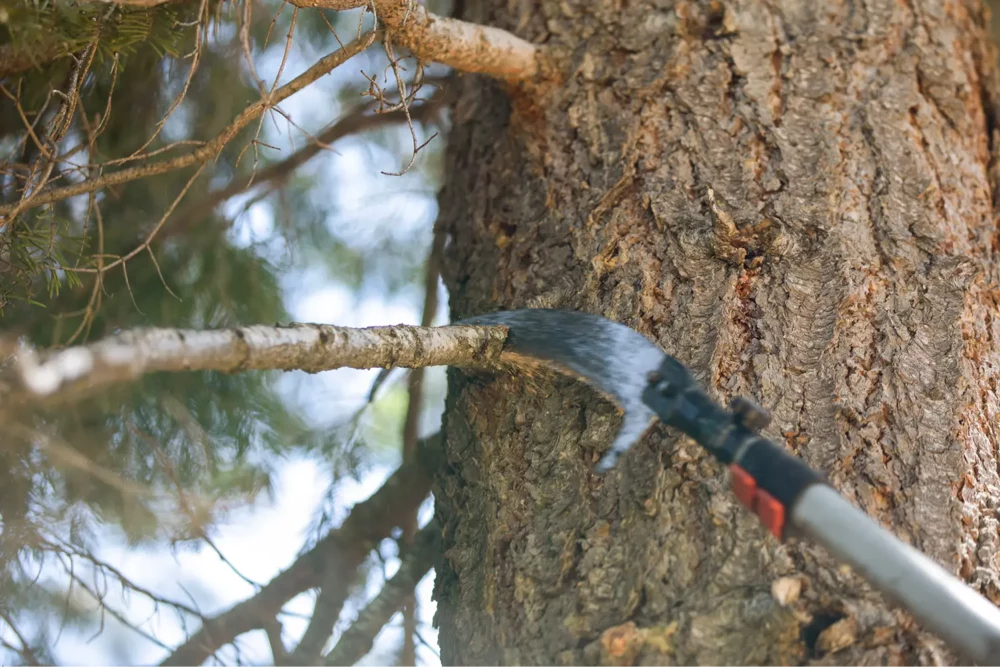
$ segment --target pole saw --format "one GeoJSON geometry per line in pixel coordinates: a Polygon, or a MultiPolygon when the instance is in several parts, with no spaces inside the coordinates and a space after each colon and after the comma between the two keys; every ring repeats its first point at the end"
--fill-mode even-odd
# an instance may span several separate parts
{"type": "Polygon", "coordinates": [[[588,383],[623,410],[623,424],[610,448],[594,468],[599,473],[608,472],[657,419],[689,436],[729,469],[733,492],[780,541],[796,535],[810,538],[861,574],[868,582],[968,658],[979,664],[1000,665],[1000,608],[914,548],[904,543],[847,501],[827,481],[798,458],[758,433],[770,420],[764,410],[746,398],[735,398],[726,409],[714,401],[697,383],[688,369],[637,331],[600,316],[565,310],[528,309],[494,313],[455,322],[460,325],[500,325],[509,328],[504,352],[513,362],[526,357],[588,383]]]}

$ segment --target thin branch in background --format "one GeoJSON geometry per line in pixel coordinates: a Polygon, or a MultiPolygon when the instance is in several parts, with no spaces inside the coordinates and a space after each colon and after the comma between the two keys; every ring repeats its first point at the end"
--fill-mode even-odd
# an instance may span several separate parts
{"type": "Polygon", "coordinates": [[[500,365],[507,328],[466,326],[418,327],[404,325],[362,328],[307,324],[294,324],[286,326],[251,326],[242,328],[213,330],[143,329],[131,331],[90,344],[72,347],[41,356],[30,346],[22,345],[14,360],[16,388],[8,385],[6,393],[0,389],[0,405],[33,400],[67,398],[75,392],[132,380],[150,372],[208,370],[231,372],[251,370],[302,370],[316,372],[346,367],[362,369],[401,366],[410,368],[431,365],[494,367],[500,365]]]}
{"type": "Polygon", "coordinates": [[[329,31],[342,49],[343,44],[336,31],[330,22],[325,15],[324,10],[320,9],[319,12],[320,17],[322,18],[327,27],[329,31]]]}
{"type": "Polygon", "coordinates": [[[195,29],[195,46],[190,56],[192,60],[190,68],[180,91],[145,142],[129,156],[114,163],[121,164],[141,157],[142,153],[159,135],[167,122],[185,99],[196,74],[201,58],[205,36],[204,24],[208,18],[208,0],[201,0],[198,12],[198,17],[194,24],[195,29]]]}
{"type": "Polygon", "coordinates": [[[287,651],[282,638],[283,630],[283,626],[276,616],[264,629],[272,652],[272,663],[277,666],[289,664],[287,651]]]}
{"type": "MultiPolygon", "coordinates": [[[[254,187],[260,187],[266,184],[284,181],[298,168],[340,139],[350,135],[406,121],[406,114],[401,110],[379,115],[369,113],[372,104],[368,103],[351,112],[317,135],[313,141],[299,149],[286,158],[259,171],[253,182],[233,182],[208,194],[205,198],[184,209],[178,214],[176,223],[170,227],[169,235],[189,229],[201,220],[221,203],[254,187]]],[[[413,121],[424,123],[431,122],[452,97],[446,89],[439,89],[425,102],[413,108],[410,116],[413,121]]]]}
{"type": "MultiPolygon", "coordinates": [[[[150,250],[151,256],[150,244],[172,214],[175,209],[205,168],[206,163],[201,163],[188,180],[146,237],[137,247],[122,257],[118,258],[106,265],[97,269],[85,268],[67,268],[63,270],[79,273],[93,273],[106,272],[119,266],[124,266],[127,262],[146,250],[150,250]]],[[[158,273],[167,291],[177,298],[166,283],[162,273],[158,273]]],[[[152,262],[156,265],[155,256],[152,262]]],[[[157,272],[159,268],[157,264],[157,272]]]]}
{"type": "Polygon", "coordinates": [[[312,616],[304,634],[298,645],[288,658],[288,665],[311,665],[317,663],[348,598],[353,580],[349,573],[338,571],[331,569],[326,575],[316,599],[312,616]]]}
{"type": "Polygon", "coordinates": [[[139,627],[133,623],[120,611],[110,605],[105,599],[106,595],[92,587],[84,581],[74,572],[66,567],[66,572],[74,584],[86,592],[98,604],[100,615],[100,627],[94,637],[98,636],[103,631],[105,614],[109,615],[117,620],[123,625],[157,646],[169,651],[171,647],[151,633],[139,627]]]}
{"type": "MultiPolygon", "coordinates": [[[[105,244],[105,228],[101,208],[96,201],[96,193],[92,192],[88,196],[88,212],[93,211],[95,217],[97,230],[97,249],[96,258],[98,270],[94,277],[94,281],[87,304],[83,309],[81,321],[71,336],[67,339],[66,344],[71,344],[77,340],[80,335],[89,336],[90,330],[101,304],[104,293],[103,277],[105,244]]],[[[88,123],[87,130],[92,140],[96,139],[88,123]]]]}
{"type": "Polygon", "coordinates": [[[0,617],[10,629],[20,643],[20,648],[13,646],[4,640],[4,645],[11,650],[17,653],[27,665],[38,666],[42,664],[35,654],[29,643],[17,626],[13,618],[4,610],[0,608],[0,617]]]}
{"type": "Polygon", "coordinates": [[[437,555],[439,546],[438,537],[439,529],[433,521],[418,533],[412,547],[401,554],[401,564],[396,574],[386,582],[377,596],[362,610],[353,624],[343,633],[335,646],[323,659],[324,665],[353,665],[370,651],[377,635],[399,609],[406,598],[432,566],[437,555]]]}
{"type": "MultiPolygon", "coordinates": [[[[278,83],[287,63],[292,43],[292,39],[299,13],[299,8],[295,7],[291,18],[288,32],[286,38],[284,50],[282,55],[282,59],[271,86],[270,94],[273,94],[277,87],[278,83]]],[[[284,2],[281,7],[284,8],[284,2]]]]}
{"type": "Polygon", "coordinates": [[[18,153],[22,149],[22,145],[30,138],[34,143],[36,148],[39,152],[44,153],[45,149],[41,140],[36,133],[35,128],[43,116],[53,95],[51,89],[49,92],[35,116],[35,121],[29,121],[26,113],[21,102],[21,96],[23,79],[19,79],[16,94],[10,92],[2,82],[0,82],[0,92],[2,92],[14,103],[26,132],[24,137],[16,144],[10,154],[12,156],[18,153]]]}
{"type": "Polygon", "coordinates": [[[51,537],[44,540],[40,545],[44,549],[55,554],[60,554],[70,558],[78,558],[90,564],[94,570],[102,572],[105,576],[109,574],[117,580],[123,592],[127,590],[137,593],[147,598],[157,606],[162,605],[172,608],[179,613],[179,617],[183,619],[183,614],[187,614],[199,619],[204,619],[204,615],[196,608],[171,599],[165,598],[142,586],[133,581],[118,568],[100,559],[91,553],[73,545],[58,537],[51,537]]]}
{"type": "Polygon", "coordinates": [[[115,52],[112,59],[111,79],[104,113],[101,115],[98,126],[93,132],[88,131],[89,144],[88,144],[91,155],[97,154],[96,143],[96,138],[102,135],[108,125],[111,114],[112,106],[112,102],[118,79],[120,62],[119,53],[115,52]]]}
{"type": "MultiPolygon", "coordinates": [[[[240,27],[240,40],[247,66],[262,98],[266,93],[263,81],[257,73],[252,53],[252,49],[250,37],[250,31],[252,23],[252,10],[253,0],[243,0],[243,6],[242,19],[240,27]]],[[[277,12],[280,14],[284,7],[283,3],[277,12]]]]}
{"type": "Polygon", "coordinates": [[[429,651],[440,661],[440,651],[432,644],[426,639],[423,636],[418,629],[414,632],[419,642],[422,646],[429,651]]]}
{"type": "Polygon", "coordinates": [[[62,101],[53,117],[46,123],[44,137],[39,148],[40,153],[22,187],[21,198],[22,202],[43,188],[48,183],[52,173],[59,161],[57,154],[59,144],[65,136],[71,125],[77,109],[79,97],[79,88],[82,80],[91,67],[97,48],[96,37],[78,57],[70,55],[74,62],[67,77],[66,92],[53,90],[54,94],[61,97],[62,101]]]}
{"type": "MultiPolygon", "coordinates": [[[[203,521],[199,521],[199,512],[192,507],[174,466],[155,438],[139,431],[135,428],[129,428],[132,432],[145,441],[152,450],[156,460],[175,486],[176,494],[181,512],[187,516],[190,526],[194,529],[197,536],[208,545],[221,561],[237,576],[256,590],[260,589],[262,585],[245,576],[224,554],[221,550],[208,535],[203,525],[203,521]]],[[[199,503],[200,508],[204,509],[204,503],[199,503]]]]}
{"type": "Polygon", "coordinates": [[[322,58],[293,80],[245,108],[234,120],[213,139],[189,153],[162,161],[135,166],[69,185],[43,190],[15,204],[0,206],[0,213],[3,217],[0,227],[9,225],[16,216],[25,210],[93,191],[208,162],[216,157],[236,135],[267,110],[309,85],[333,69],[367,48],[380,36],[380,32],[373,31],[337,51],[322,58]]]}
{"type": "Polygon", "coordinates": [[[245,632],[268,626],[285,604],[299,594],[321,584],[327,572],[332,570],[347,576],[357,571],[368,555],[372,545],[381,542],[405,518],[400,510],[420,504],[430,491],[431,471],[440,465],[440,434],[423,440],[417,463],[399,468],[375,494],[355,506],[339,528],[331,531],[254,595],[215,617],[207,620],[200,629],[163,661],[160,665],[185,665],[200,664],[222,646],[245,632]]]}
{"type": "MultiPolygon", "coordinates": [[[[266,95],[273,95],[286,65],[292,42],[298,16],[299,9],[295,6],[291,19],[280,64],[269,91],[266,95]]],[[[244,147],[236,159],[235,166],[238,166],[247,148],[252,146],[254,158],[249,181],[252,184],[256,175],[260,157],[258,149],[259,145],[266,145],[259,139],[263,129],[265,118],[269,116],[273,117],[273,113],[265,113],[261,117],[254,137],[248,145],[244,147]]],[[[265,48],[269,41],[271,33],[287,3],[283,2],[273,17],[266,34],[264,41],[265,48]]],[[[276,106],[269,108],[269,112],[277,112],[286,118],[289,117],[276,106]]],[[[257,78],[258,84],[261,88],[263,95],[263,82],[257,78]]],[[[279,133],[281,129],[277,127],[277,121],[274,121],[276,129],[279,133]]],[[[247,0],[248,7],[251,0],[247,0]]],[[[267,146],[276,150],[274,146],[267,146]]]]}
{"type": "MultiPolygon", "coordinates": [[[[410,461],[415,457],[419,434],[418,430],[423,407],[425,369],[421,368],[410,370],[408,381],[408,403],[402,433],[403,462],[410,461]]],[[[435,234],[432,242],[432,246],[425,264],[424,299],[421,326],[427,327],[432,325],[438,309],[438,284],[440,272],[440,261],[443,235],[435,234]]],[[[404,637],[397,664],[402,665],[416,665],[415,639],[417,622],[417,600],[415,588],[403,599],[402,608],[404,637]]],[[[409,546],[413,544],[417,532],[419,507],[414,507],[408,523],[403,529],[401,540],[402,544],[409,546]]]]}

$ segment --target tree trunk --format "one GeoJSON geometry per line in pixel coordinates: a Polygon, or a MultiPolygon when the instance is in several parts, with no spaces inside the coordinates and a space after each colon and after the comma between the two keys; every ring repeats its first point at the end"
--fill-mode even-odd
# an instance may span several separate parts
{"type": "MultiPolygon", "coordinates": [[[[467,76],[455,113],[439,232],[450,237],[444,265],[455,317],[514,307],[560,307],[600,313],[635,327],[687,364],[720,401],[739,394],[752,397],[773,413],[766,434],[817,468],[863,510],[1000,602],[998,504],[1000,334],[994,154],[1000,139],[993,53],[987,42],[987,15],[978,2],[825,2],[553,0],[499,3],[465,0],[464,18],[505,27],[559,51],[566,78],[555,88],[519,95],[467,76]]],[[[613,407],[571,380],[470,376],[454,372],[445,419],[448,463],[435,492],[447,546],[436,584],[444,663],[725,664],[889,664],[952,662],[958,658],[817,547],[778,543],[734,500],[724,470],[690,442],[658,426],[604,479],[590,471],[620,421],[613,407]]]]}

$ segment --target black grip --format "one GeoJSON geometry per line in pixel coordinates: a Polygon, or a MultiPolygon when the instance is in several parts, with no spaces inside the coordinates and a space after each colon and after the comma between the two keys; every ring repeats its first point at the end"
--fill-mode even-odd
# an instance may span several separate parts
{"type": "Polygon", "coordinates": [[[765,490],[789,510],[807,487],[817,483],[825,483],[824,478],[799,459],[746,426],[741,416],[719,405],[699,386],[687,368],[670,355],[653,376],[643,394],[643,400],[657,415],[664,424],[677,428],[700,444],[723,464],[737,466],[749,474],[759,488],[765,490]]]}
{"type": "Polygon", "coordinates": [[[805,489],[814,484],[827,482],[823,476],[812,469],[804,462],[769,440],[757,435],[740,453],[738,459],[733,462],[753,477],[759,487],[765,490],[787,508],[791,508],[805,489]]]}

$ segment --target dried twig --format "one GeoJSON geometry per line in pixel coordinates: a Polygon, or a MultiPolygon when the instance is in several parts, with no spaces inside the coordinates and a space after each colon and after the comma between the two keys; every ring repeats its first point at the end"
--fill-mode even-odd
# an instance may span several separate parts
{"type": "Polygon", "coordinates": [[[16,353],[14,386],[0,392],[0,400],[8,404],[43,399],[65,398],[81,390],[128,381],[150,372],[204,370],[231,372],[250,370],[301,370],[317,372],[339,368],[414,367],[433,365],[486,366],[499,364],[506,333],[503,327],[448,326],[431,328],[404,325],[364,328],[351,328],[328,325],[294,324],[286,326],[251,326],[242,328],[214,330],[139,329],[93,343],[42,355],[25,345],[16,353]]]}

